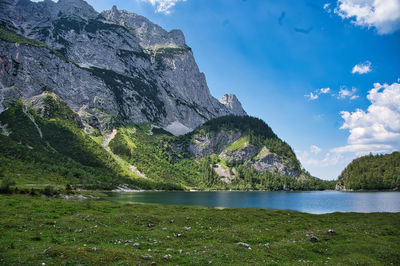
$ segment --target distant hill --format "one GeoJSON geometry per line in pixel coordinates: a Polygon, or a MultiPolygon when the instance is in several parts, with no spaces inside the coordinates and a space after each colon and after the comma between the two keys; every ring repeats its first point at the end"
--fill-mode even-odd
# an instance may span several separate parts
{"type": "Polygon", "coordinates": [[[370,190],[393,189],[400,189],[400,152],[393,152],[392,154],[380,155],[372,155],[372,154],[355,159],[346,167],[339,177],[336,188],[339,190],[370,190]]]}

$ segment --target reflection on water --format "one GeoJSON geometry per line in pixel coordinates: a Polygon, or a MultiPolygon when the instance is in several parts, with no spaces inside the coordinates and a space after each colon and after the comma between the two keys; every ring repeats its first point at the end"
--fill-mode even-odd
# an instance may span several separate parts
{"type": "Polygon", "coordinates": [[[145,192],[123,193],[109,193],[107,200],[122,202],[131,202],[154,203],[180,205],[192,205],[235,208],[255,208],[278,209],[285,209],[318,214],[336,212],[400,212],[400,192],[350,192],[328,191],[296,192],[236,192],[225,191],[221,192],[145,192]]]}

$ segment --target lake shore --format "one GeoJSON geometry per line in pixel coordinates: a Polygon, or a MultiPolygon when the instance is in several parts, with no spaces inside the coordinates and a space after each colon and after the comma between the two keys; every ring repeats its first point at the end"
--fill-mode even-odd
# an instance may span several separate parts
{"type": "Polygon", "coordinates": [[[2,232],[0,239],[0,264],[33,264],[40,265],[79,264],[98,265],[110,264],[129,265],[136,264],[149,265],[153,262],[158,264],[201,265],[210,263],[215,265],[316,264],[371,264],[376,265],[400,263],[400,213],[338,213],[318,215],[289,211],[254,209],[224,209],[200,207],[170,206],[155,204],[121,204],[98,200],[90,200],[82,201],[24,195],[0,195],[0,221],[2,232]]]}

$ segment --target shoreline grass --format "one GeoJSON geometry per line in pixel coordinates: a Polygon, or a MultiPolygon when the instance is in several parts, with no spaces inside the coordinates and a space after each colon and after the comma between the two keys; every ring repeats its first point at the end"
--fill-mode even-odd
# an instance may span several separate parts
{"type": "Polygon", "coordinates": [[[149,265],[153,262],[159,265],[205,265],[209,263],[217,265],[315,264],[348,265],[357,264],[380,265],[400,265],[400,213],[338,213],[315,215],[291,211],[255,209],[225,209],[149,204],[124,204],[92,200],[82,201],[46,198],[26,195],[0,195],[0,226],[2,233],[0,237],[0,264],[7,265],[27,264],[32,265],[82,265],[149,265]],[[252,248],[236,244],[240,242],[248,244],[252,248]],[[317,238],[315,242],[311,241],[312,235],[317,238]],[[327,233],[330,228],[335,233],[327,233]]]}

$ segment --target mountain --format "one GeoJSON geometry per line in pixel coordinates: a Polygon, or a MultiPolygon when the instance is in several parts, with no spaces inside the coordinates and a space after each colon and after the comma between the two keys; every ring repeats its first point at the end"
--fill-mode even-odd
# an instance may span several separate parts
{"type": "Polygon", "coordinates": [[[394,153],[383,155],[372,155],[372,154],[355,159],[345,168],[339,177],[336,187],[337,190],[363,190],[400,189],[400,152],[392,152],[394,153]]]}
{"type": "Polygon", "coordinates": [[[16,181],[18,185],[33,184],[48,184],[69,185],[73,187],[110,189],[122,186],[139,189],[240,189],[271,190],[294,189],[304,190],[329,188],[329,184],[311,176],[304,171],[289,145],[279,139],[269,126],[259,119],[247,116],[226,116],[210,120],[186,135],[176,136],[150,123],[125,125],[116,127],[108,134],[89,135],[85,132],[82,120],[59,96],[49,91],[30,98],[19,99],[0,114],[0,178],[8,177],[16,181]]]}
{"type": "Polygon", "coordinates": [[[133,188],[162,189],[183,189],[179,186],[162,182],[157,182],[139,177],[130,170],[128,165],[114,156],[107,150],[107,146],[104,141],[85,133],[79,115],[71,110],[67,104],[59,97],[53,93],[47,92],[29,99],[19,99],[10,105],[8,109],[0,114],[0,178],[10,178],[16,181],[17,185],[34,184],[55,184],[64,186],[68,184],[77,187],[92,189],[111,189],[123,184],[133,188]]]}
{"type": "Polygon", "coordinates": [[[210,94],[204,74],[199,71],[190,48],[186,45],[184,36],[180,30],[166,31],[142,16],[115,8],[99,13],[83,0],[68,0],[33,2],[26,0],[1,0],[0,19],[0,177],[12,177],[19,184],[69,184],[76,187],[109,189],[124,186],[132,188],[165,189],[213,188],[218,189],[321,189],[327,187],[327,183],[311,176],[302,168],[290,146],[279,138],[267,124],[260,119],[249,117],[234,94],[226,94],[219,101],[210,94]]]}
{"type": "Polygon", "coordinates": [[[13,98],[28,98],[40,94],[44,91],[52,91],[61,97],[81,118],[87,132],[91,133],[95,129],[110,129],[114,124],[140,123],[149,122],[162,127],[174,134],[182,134],[190,131],[210,119],[220,116],[232,114],[241,115],[246,114],[235,96],[231,104],[226,102],[222,103],[210,95],[204,74],[200,72],[193,56],[191,48],[186,45],[183,33],[179,30],[166,31],[142,16],[118,9],[114,6],[111,10],[98,13],[83,0],[75,0],[45,1],[36,3],[25,0],[9,0],[1,2],[0,23],[3,31],[0,54],[3,62],[1,75],[0,108],[4,109],[13,98]],[[14,33],[35,40],[44,45],[19,45],[3,36],[14,33]]]}

